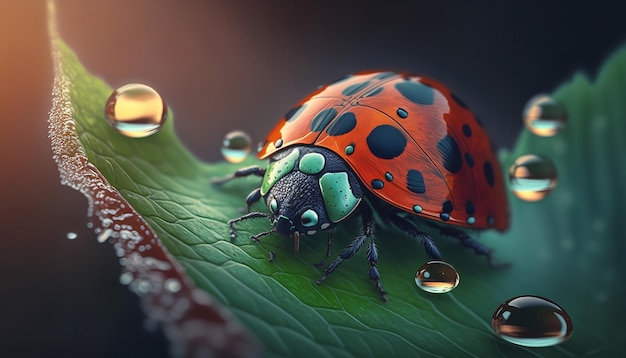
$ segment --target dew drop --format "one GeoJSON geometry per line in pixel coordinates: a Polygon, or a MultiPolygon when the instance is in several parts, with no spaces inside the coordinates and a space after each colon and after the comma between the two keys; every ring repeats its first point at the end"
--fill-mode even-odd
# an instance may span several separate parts
{"type": "Polygon", "coordinates": [[[509,179],[511,188],[516,196],[521,199],[527,201],[537,201],[546,197],[555,187],[557,183],[557,171],[553,162],[549,159],[538,155],[529,154],[518,157],[509,168],[509,179]]]}
{"type": "Polygon", "coordinates": [[[446,293],[456,288],[459,282],[459,274],[451,265],[443,261],[430,261],[421,266],[416,273],[415,277],[415,281],[418,287],[427,292],[432,293],[446,293]]]}
{"type": "Polygon", "coordinates": [[[145,280],[139,280],[137,283],[137,287],[136,287],[139,293],[143,293],[143,294],[147,293],[152,289],[152,285],[149,281],[145,280]]]}
{"type": "Polygon", "coordinates": [[[107,241],[112,234],[113,232],[114,231],[110,228],[108,228],[102,232],[97,236],[97,240],[99,243],[103,243],[107,241]]]}
{"type": "Polygon", "coordinates": [[[174,293],[178,292],[181,290],[182,286],[179,280],[174,278],[170,278],[166,280],[165,279],[164,286],[168,292],[174,293]]]}
{"type": "Polygon", "coordinates": [[[130,272],[125,272],[121,274],[119,278],[119,282],[123,285],[129,285],[133,280],[133,274],[130,272]]]}
{"type": "Polygon", "coordinates": [[[126,256],[126,252],[125,250],[121,248],[117,248],[116,250],[115,248],[115,254],[116,256],[122,258],[125,254],[126,256]]]}
{"type": "Polygon", "coordinates": [[[132,83],[119,87],[114,91],[106,102],[105,113],[110,125],[120,133],[128,137],[137,138],[147,137],[155,133],[164,125],[167,115],[167,107],[161,96],[152,88],[144,84],[132,83]]]}
{"type": "Polygon", "coordinates": [[[496,335],[514,344],[530,347],[545,347],[559,344],[570,338],[573,328],[572,320],[562,307],[551,300],[537,296],[519,296],[508,300],[499,306],[495,311],[492,317],[492,327],[496,335]]]}
{"type": "Polygon", "coordinates": [[[251,139],[249,135],[245,132],[236,130],[237,131],[232,131],[226,134],[223,141],[221,152],[224,158],[228,161],[232,163],[239,163],[245,160],[245,159],[251,150],[251,139]]]}
{"type": "Polygon", "coordinates": [[[524,109],[524,122],[527,128],[534,134],[539,136],[548,137],[553,136],[561,131],[564,127],[567,121],[567,114],[563,105],[547,95],[537,95],[530,100],[524,109]]]}
{"type": "Polygon", "coordinates": [[[77,234],[73,232],[69,232],[66,234],[66,238],[70,240],[73,240],[77,238],[77,234]]]}

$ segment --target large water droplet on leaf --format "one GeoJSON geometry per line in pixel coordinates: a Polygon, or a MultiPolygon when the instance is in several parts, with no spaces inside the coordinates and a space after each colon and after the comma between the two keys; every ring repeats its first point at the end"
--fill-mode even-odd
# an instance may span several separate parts
{"type": "Polygon", "coordinates": [[[415,281],[418,287],[427,292],[432,293],[446,293],[454,289],[459,284],[459,276],[457,271],[449,264],[443,261],[429,261],[420,267],[416,273],[415,277],[415,281]]]}
{"type": "Polygon", "coordinates": [[[545,347],[559,344],[570,338],[574,326],[567,312],[553,301],[539,296],[520,296],[508,300],[497,308],[492,317],[492,326],[495,333],[505,340],[515,344],[530,347],[545,347]]]}
{"type": "Polygon", "coordinates": [[[161,96],[152,88],[143,84],[132,83],[119,87],[114,91],[106,102],[105,113],[110,125],[120,133],[126,136],[134,138],[146,137],[155,133],[164,125],[167,115],[167,107],[161,96]]]}
{"type": "Polygon", "coordinates": [[[547,137],[552,136],[560,132],[564,127],[567,121],[567,114],[565,108],[551,97],[547,95],[537,95],[529,101],[524,110],[524,122],[527,128],[535,135],[547,137]]]}
{"type": "Polygon", "coordinates": [[[555,166],[551,160],[547,158],[537,155],[529,154],[518,157],[509,168],[509,179],[511,188],[516,196],[521,199],[527,201],[537,201],[542,199],[548,195],[554,188],[557,182],[557,171],[555,166]]]}
{"type": "Polygon", "coordinates": [[[243,161],[247,156],[250,152],[251,148],[251,140],[250,136],[246,133],[242,131],[232,131],[227,134],[224,138],[221,150],[223,157],[228,161],[232,163],[239,163],[243,161]]]}

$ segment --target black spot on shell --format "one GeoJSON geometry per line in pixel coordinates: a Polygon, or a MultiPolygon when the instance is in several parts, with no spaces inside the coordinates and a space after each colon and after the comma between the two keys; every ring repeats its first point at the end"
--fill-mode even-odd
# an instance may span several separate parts
{"type": "Polygon", "coordinates": [[[475,207],[473,202],[472,201],[468,201],[466,204],[466,212],[468,215],[472,215],[475,214],[475,207]]]}
{"type": "Polygon", "coordinates": [[[446,213],[450,213],[453,209],[453,205],[451,201],[449,200],[445,200],[442,205],[442,212],[446,213]]]}
{"type": "Polygon", "coordinates": [[[404,118],[408,117],[408,113],[405,109],[401,108],[398,108],[397,111],[397,115],[402,118],[404,118]]]}
{"type": "Polygon", "coordinates": [[[493,187],[494,186],[494,182],[495,180],[493,167],[491,163],[486,161],[483,167],[485,178],[488,184],[493,187]]]}
{"type": "Polygon", "coordinates": [[[373,129],[367,137],[366,140],[368,147],[374,156],[383,159],[392,159],[400,155],[404,152],[407,143],[407,139],[403,133],[398,129],[390,125],[380,125],[373,129]]]}
{"type": "Polygon", "coordinates": [[[347,87],[342,91],[342,95],[346,96],[350,96],[358,92],[366,87],[369,83],[369,81],[353,84],[347,87]]]}
{"type": "Polygon", "coordinates": [[[460,150],[456,140],[449,135],[445,135],[437,144],[437,147],[443,159],[443,165],[445,169],[452,173],[456,173],[460,170],[462,163],[462,158],[460,150]]]}
{"type": "Polygon", "coordinates": [[[412,192],[419,194],[425,193],[426,191],[425,184],[423,176],[421,172],[417,170],[412,169],[407,172],[407,188],[412,192]]]}
{"type": "Polygon", "coordinates": [[[465,136],[467,137],[471,137],[472,133],[471,127],[469,125],[465,124],[462,126],[462,130],[465,136]]]}
{"type": "Polygon", "coordinates": [[[306,105],[307,104],[303,104],[299,106],[293,108],[285,114],[285,118],[288,122],[293,120],[297,118],[302,112],[305,109],[306,105]]]}
{"type": "Polygon", "coordinates": [[[336,109],[332,108],[328,108],[319,112],[311,122],[311,131],[316,132],[321,132],[332,120],[337,114],[336,109]]]}
{"type": "Polygon", "coordinates": [[[382,189],[384,187],[384,183],[383,181],[378,179],[375,179],[371,181],[371,185],[373,189],[382,189]]]}
{"type": "Polygon", "coordinates": [[[356,116],[351,112],[346,112],[340,116],[334,121],[329,126],[326,131],[330,136],[337,136],[345,134],[349,132],[355,128],[356,124],[356,116]]]}
{"type": "Polygon", "coordinates": [[[440,213],[440,219],[443,221],[448,221],[450,218],[450,214],[446,213],[440,213]]]}
{"type": "Polygon", "coordinates": [[[474,165],[474,161],[473,156],[469,153],[465,153],[465,157],[467,164],[471,167],[475,166],[474,165]]]}
{"type": "Polygon", "coordinates": [[[422,105],[432,105],[434,102],[434,91],[431,87],[421,83],[412,81],[407,81],[403,82],[397,83],[396,82],[395,87],[404,97],[413,102],[422,105]]]}

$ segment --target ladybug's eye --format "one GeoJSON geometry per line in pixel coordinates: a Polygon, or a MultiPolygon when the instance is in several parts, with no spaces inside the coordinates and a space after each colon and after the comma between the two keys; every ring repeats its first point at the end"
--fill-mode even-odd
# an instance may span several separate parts
{"type": "Polygon", "coordinates": [[[278,211],[278,204],[275,198],[272,198],[269,204],[269,208],[272,213],[276,214],[278,211]]]}
{"type": "Polygon", "coordinates": [[[311,227],[317,224],[318,222],[318,215],[314,210],[310,209],[304,212],[301,216],[301,224],[306,227],[311,227]]]}

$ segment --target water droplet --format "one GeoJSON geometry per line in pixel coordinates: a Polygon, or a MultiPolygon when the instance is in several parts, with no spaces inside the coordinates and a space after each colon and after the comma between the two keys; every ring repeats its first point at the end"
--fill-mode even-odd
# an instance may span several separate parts
{"type": "Polygon", "coordinates": [[[528,154],[518,157],[514,162],[509,169],[509,179],[511,188],[516,196],[521,199],[527,201],[537,201],[543,199],[553,190],[557,183],[557,171],[555,166],[551,160],[537,155],[528,154]]]}
{"type": "Polygon", "coordinates": [[[168,278],[164,283],[164,288],[165,286],[166,290],[172,293],[175,293],[180,291],[182,287],[181,283],[178,279],[172,278],[168,278]]]}
{"type": "Polygon", "coordinates": [[[564,127],[567,121],[567,114],[563,105],[547,95],[537,95],[530,100],[524,109],[524,122],[527,128],[535,135],[546,137],[552,136],[560,132],[564,127]]]}
{"type": "Polygon", "coordinates": [[[221,150],[222,154],[226,160],[232,163],[239,163],[245,160],[245,159],[251,150],[251,140],[250,136],[246,133],[242,131],[231,131],[224,137],[223,144],[221,150]]]}
{"type": "Polygon", "coordinates": [[[133,274],[130,272],[125,272],[121,274],[119,278],[119,282],[123,285],[129,285],[133,280],[133,274]]]}
{"type": "Polygon", "coordinates": [[[102,232],[97,236],[97,240],[99,243],[103,243],[107,241],[112,234],[113,232],[113,230],[109,228],[108,228],[102,232]]]}
{"type": "Polygon", "coordinates": [[[446,293],[454,289],[459,284],[459,274],[451,265],[443,261],[438,261],[430,261],[421,266],[416,273],[415,277],[415,281],[418,287],[427,292],[432,293],[446,293]]]}
{"type": "Polygon", "coordinates": [[[69,232],[66,234],[66,238],[70,240],[73,240],[77,238],[77,234],[73,232],[69,232]]]}
{"type": "Polygon", "coordinates": [[[492,317],[492,326],[496,335],[512,343],[529,347],[544,347],[559,344],[570,338],[573,328],[572,320],[562,307],[551,300],[537,296],[519,296],[508,300],[497,308],[492,317]]]}
{"type": "Polygon", "coordinates": [[[149,281],[145,280],[138,280],[137,285],[136,287],[139,293],[143,293],[143,294],[147,293],[152,289],[152,285],[149,281]]]}
{"type": "Polygon", "coordinates": [[[143,84],[132,83],[119,87],[114,91],[106,102],[105,113],[111,126],[123,135],[134,138],[146,137],[155,133],[164,125],[167,115],[167,107],[161,96],[152,88],[143,84]]]}

